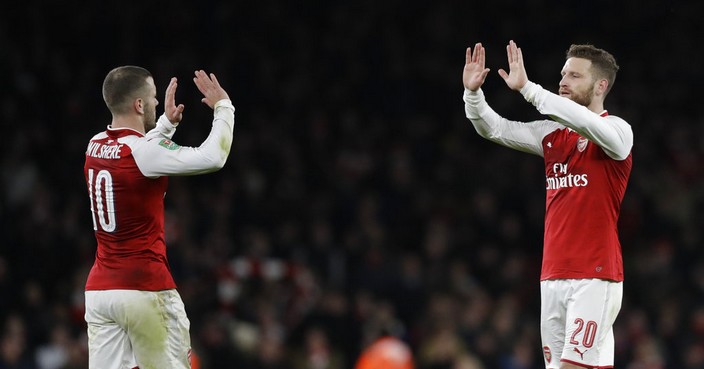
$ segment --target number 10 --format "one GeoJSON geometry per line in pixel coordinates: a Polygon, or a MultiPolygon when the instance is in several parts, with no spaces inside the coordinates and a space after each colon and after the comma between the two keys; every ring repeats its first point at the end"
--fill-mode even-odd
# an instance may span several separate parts
{"type": "Polygon", "coordinates": [[[113,183],[112,177],[109,171],[105,170],[100,170],[94,180],[94,169],[88,169],[88,186],[91,203],[91,209],[93,225],[93,229],[97,231],[97,223],[99,222],[101,229],[106,232],[114,232],[116,228],[115,206],[114,202],[113,183]],[[98,221],[96,223],[96,214],[98,221]]]}

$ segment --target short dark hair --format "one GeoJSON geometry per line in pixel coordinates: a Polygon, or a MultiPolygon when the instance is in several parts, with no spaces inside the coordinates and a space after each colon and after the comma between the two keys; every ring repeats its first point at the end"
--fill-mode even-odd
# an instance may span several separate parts
{"type": "Polygon", "coordinates": [[[144,68],[136,66],[127,65],[118,67],[111,70],[107,75],[103,83],[102,90],[103,98],[109,110],[114,114],[120,114],[125,113],[129,110],[129,106],[132,101],[144,94],[144,89],[148,86],[147,79],[153,75],[144,68]]]}
{"type": "Polygon", "coordinates": [[[609,92],[615,81],[617,72],[619,68],[613,55],[606,51],[589,44],[572,44],[566,53],[566,58],[568,59],[572,57],[581,58],[589,60],[592,62],[592,73],[598,78],[603,78],[608,80],[608,86],[606,92],[607,94],[609,92]]]}

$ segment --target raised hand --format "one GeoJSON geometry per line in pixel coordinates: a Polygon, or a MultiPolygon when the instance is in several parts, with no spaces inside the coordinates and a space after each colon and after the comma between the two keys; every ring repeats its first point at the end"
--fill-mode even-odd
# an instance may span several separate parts
{"type": "Polygon", "coordinates": [[[483,84],[490,70],[485,67],[485,50],[480,42],[476,43],[473,55],[470,47],[468,47],[466,51],[466,60],[463,72],[463,84],[465,88],[474,91],[478,90],[483,84]]]}
{"type": "Polygon", "coordinates": [[[175,100],[175,94],[177,87],[177,77],[172,77],[168,86],[166,90],[165,99],[165,106],[164,108],[167,119],[173,124],[177,124],[181,121],[183,112],[185,107],[181,104],[176,105],[175,100]]]}
{"type": "Polygon", "coordinates": [[[197,87],[204,96],[201,101],[206,104],[212,109],[219,100],[225,99],[229,99],[227,92],[221,87],[216,77],[213,73],[207,74],[202,70],[197,70],[193,79],[197,87]]]}
{"type": "Polygon", "coordinates": [[[524,65],[522,53],[521,49],[516,44],[512,39],[506,47],[509,67],[509,73],[502,69],[497,70],[499,74],[504,80],[510,89],[519,90],[526,84],[528,80],[524,65]]]}

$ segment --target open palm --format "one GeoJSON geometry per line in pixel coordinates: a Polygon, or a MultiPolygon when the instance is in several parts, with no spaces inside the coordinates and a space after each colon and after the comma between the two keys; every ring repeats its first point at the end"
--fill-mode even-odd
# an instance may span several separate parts
{"type": "Polygon", "coordinates": [[[466,53],[466,60],[463,72],[463,83],[465,88],[474,91],[478,90],[483,84],[489,71],[489,69],[485,67],[485,50],[481,43],[476,43],[473,54],[471,48],[467,48],[466,53]]]}
{"type": "Polygon", "coordinates": [[[183,112],[185,108],[183,104],[175,104],[175,93],[178,86],[176,77],[172,77],[166,91],[165,98],[165,114],[169,121],[173,124],[177,124],[181,121],[183,112]]]}
{"type": "Polygon", "coordinates": [[[509,70],[508,74],[504,69],[499,69],[498,73],[499,73],[509,87],[514,90],[519,90],[526,84],[528,80],[524,65],[522,53],[521,49],[516,44],[512,39],[507,46],[507,54],[509,66],[509,70]]]}

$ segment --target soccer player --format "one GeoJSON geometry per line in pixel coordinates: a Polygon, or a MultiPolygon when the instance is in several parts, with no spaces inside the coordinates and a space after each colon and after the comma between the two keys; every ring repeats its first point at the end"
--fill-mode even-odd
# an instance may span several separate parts
{"type": "Polygon", "coordinates": [[[166,90],[164,114],[156,121],[156,107],[158,103],[154,81],[150,72],[138,66],[121,66],[108,72],[102,87],[103,98],[112,115],[112,121],[105,131],[94,136],[88,144],[84,172],[90,197],[90,205],[97,244],[95,261],[86,282],[85,302],[89,352],[89,367],[97,369],[148,368],[189,368],[190,343],[189,328],[190,324],[167,262],[164,229],[164,199],[169,175],[192,175],[213,172],[223,168],[230,151],[234,125],[234,108],[227,93],[220,85],[216,77],[201,70],[196,71],[193,80],[204,97],[200,100],[215,111],[210,134],[199,147],[178,146],[171,139],[182,117],[184,105],[174,103],[178,79],[172,78],[166,90]]]}
{"type": "Polygon", "coordinates": [[[555,94],[528,80],[521,49],[511,40],[507,48],[509,73],[500,68],[498,72],[510,89],[520,92],[526,100],[551,119],[528,122],[510,121],[498,115],[487,103],[481,88],[489,71],[485,66],[485,50],[480,42],[476,44],[473,52],[468,47],[463,74],[465,113],[480,136],[504,146],[543,157],[545,164],[546,186],[546,207],[541,282],[541,335],[546,368],[611,368],[614,362],[614,340],[612,326],[621,307],[623,274],[621,249],[617,229],[617,221],[632,166],[633,133],[628,122],[604,111],[604,100],[613,85],[618,68],[612,54],[591,45],[573,45],[568,49],[559,84],[559,94],[555,94]]]}

